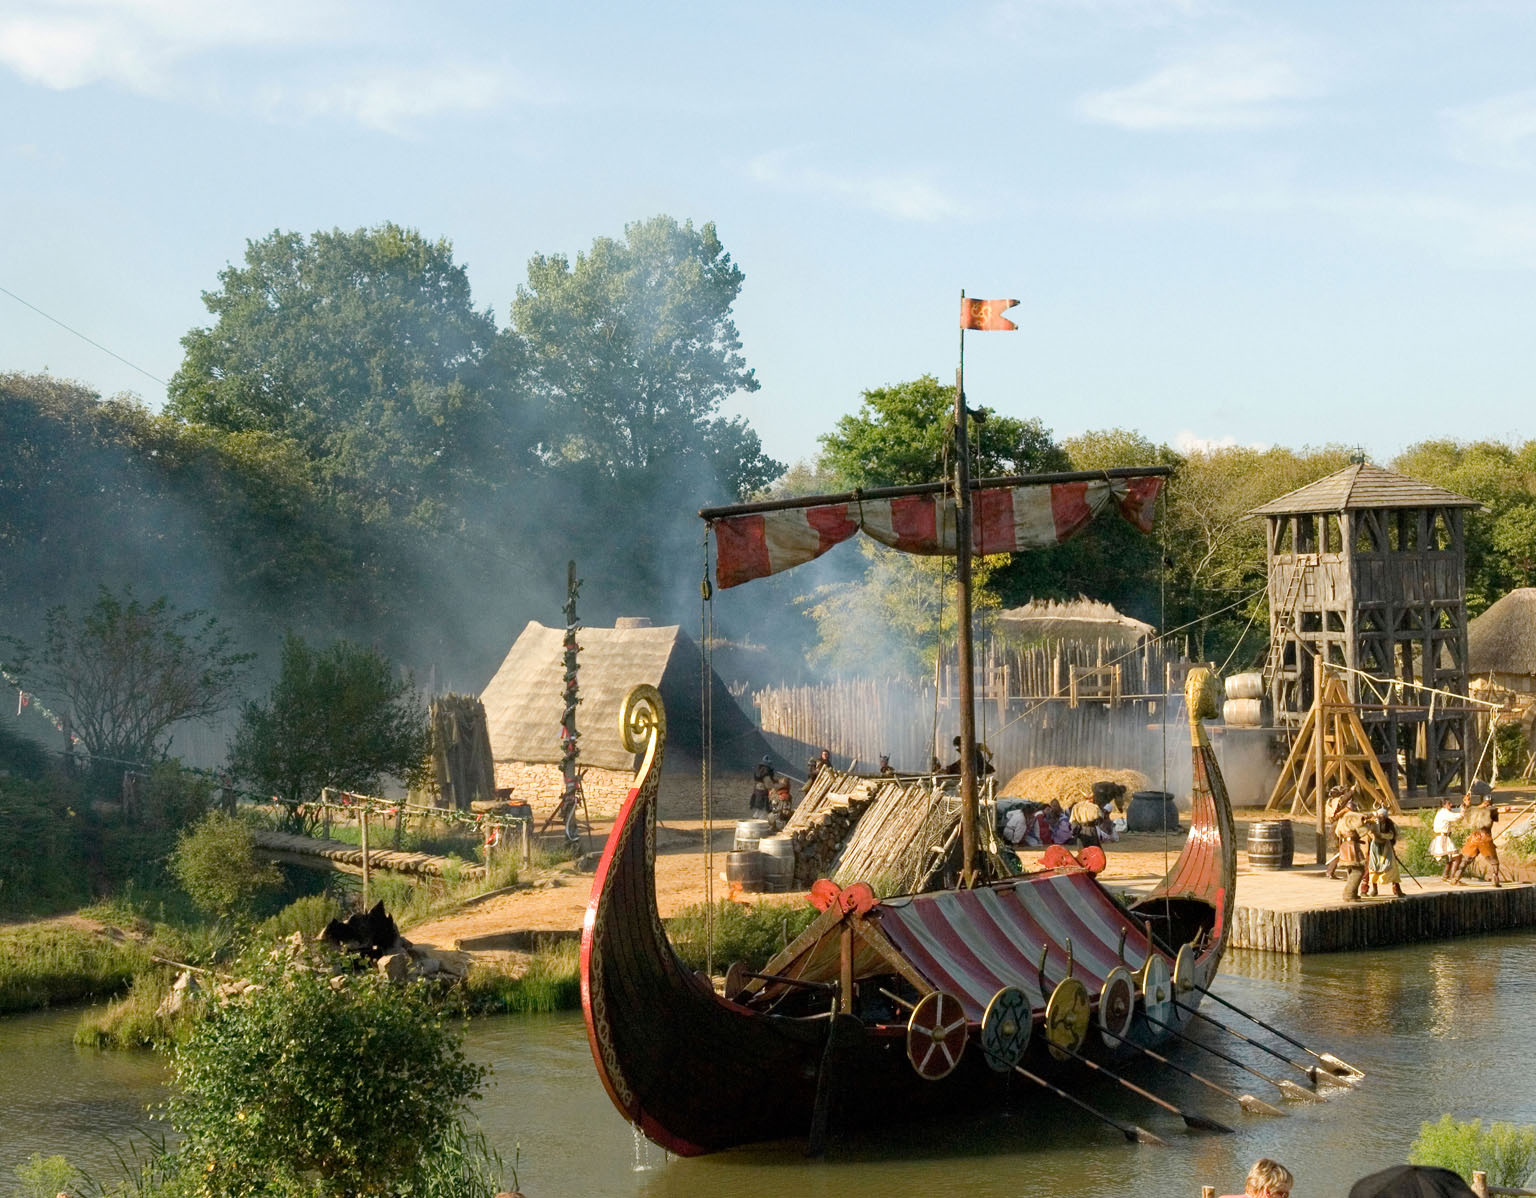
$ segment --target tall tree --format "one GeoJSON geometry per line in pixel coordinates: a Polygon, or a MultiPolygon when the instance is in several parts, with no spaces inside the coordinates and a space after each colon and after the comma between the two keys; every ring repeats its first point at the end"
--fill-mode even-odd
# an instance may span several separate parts
{"type": "Polygon", "coordinates": [[[512,319],[549,406],[548,443],[555,461],[584,463],[611,477],[663,469],[676,474],[694,463],[706,466],[724,492],[740,498],[768,484],[784,467],[762,453],[759,440],[744,420],[718,416],[720,405],[734,394],[756,392],[759,382],[745,361],[731,311],[745,279],[708,222],[698,228],[664,215],[626,225],[623,241],[602,237],[572,262],[565,254],[537,255],[528,264],[528,280],[512,305],[512,319]]]}
{"type": "Polygon", "coordinates": [[[214,617],[200,611],[177,611],[164,595],[145,604],[126,586],[120,593],[101,588],[94,604],[79,614],[59,605],[48,612],[41,645],[33,650],[12,640],[19,659],[12,665],[27,687],[70,714],[73,728],[90,754],[111,770],[164,757],[168,747],[167,732],[178,721],[211,719],[230,706],[246,674],[251,655],[234,651],[231,636],[214,617]]]}
{"type": "MultiPolygon", "coordinates": [[[[834,470],[855,487],[905,485],[938,480],[953,471],[953,386],[926,374],[912,381],[865,391],[858,413],[840,418],[832,432],[821,436],[822,464],[834,470]]],[[[988,411],[984,422],[970,425],[970,438],[975,456],[973,476],[997,476],[1069,469],[1068,458],[1038,419],[1017,419],[988,411]]]]}
{"type": "Polygon", "coordinates": [[[376,228],[301,234],[277,231],[247,245],[244,262],[219,272],[219,287],[202,297],[215,322],[184,336],[185,360],[170,384],[170,410],[180,417],[233,431],[261,430],[294,439],[339,482],[364,520],[406,516],[433,523],[445,498],[508,473],[530,453],[535,433],[514,386],[517,345],[499,337],[491,313],[473,307],[468,278],[447,240],[429,241],[416,231],[387,223],[376,228]]]}
{"type": "Polygon", "coordinates": [[[428,718],[410,680],[396,675],[389,661],[376,651],[341,640],[317,650],[292,633],[284,641],[279,677],[265,701],[246,703],[231,752],[231,770],[241,778],[283,802],[296,823],[299,804],[328,786],[357,791],[375,791],[382,775],[410,778],[423,767],[427,750],[428,718]]]}

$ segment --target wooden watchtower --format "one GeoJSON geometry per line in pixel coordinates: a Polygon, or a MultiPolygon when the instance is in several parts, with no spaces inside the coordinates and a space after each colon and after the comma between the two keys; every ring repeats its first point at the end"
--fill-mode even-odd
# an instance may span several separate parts
{"type": "Polygon", "coordinates": [[[1341,675],[1377,756],[1400,795],[1443,794],[1464,790],[1473,768],[1469,711],[1464,521],[1467,509],[1481,507],[1477,501],[1361,461],[1250,511],[1267,519],[1270,649],[1264,672],[1277,726],[1298,728],[1313,705],[1317,659],[1341,675]]]}

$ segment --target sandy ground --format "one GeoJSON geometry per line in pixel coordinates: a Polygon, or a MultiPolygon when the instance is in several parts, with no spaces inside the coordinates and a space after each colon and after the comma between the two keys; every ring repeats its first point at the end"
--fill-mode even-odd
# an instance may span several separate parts
{"type": "MultiPolygon", "coordinates": [[[[591,887],[591,876],[568,864],[537,872],[526,886],[405,931],[413,941],[443,948],[462,947],[469,951],[494,952],[530,947],[539,935],[572,934],[580,930],[591,887]]],[[[666,819],[658,829],[656,875],[658,902],[663,918],[705,898],[704,823],[696,819],[666,819]]],[[[1107,867],[1101,878],[1113,886],[1148,885],[1162,877],[1182,847],[1182,836],[1170,837],[1166,847],[1160,834],[1127,834],[1119,842],[1106,846],[1107,867]]],[[[715,898],[725,898],[724,855],[731,848],[734,822],[713,828],[715,898]]],[[[1246,866],[1246,822],[1270,817],[1258,809],[1238,811],[1239,868],[1246,866]]],[[[1297,824],[1296,849],[1298,863],[1311,862],[1315,852],[1315,835],[1297,824]]],[[[783,894],[749,896],[754,903],[805,903],[803,891],[783,894]]],[[[594,842],[600,846],[611,825],[594,823],[594,842]]],[[[1032,863],[1037,849],[1024,856],[1026,864],[1032,863]]]]}

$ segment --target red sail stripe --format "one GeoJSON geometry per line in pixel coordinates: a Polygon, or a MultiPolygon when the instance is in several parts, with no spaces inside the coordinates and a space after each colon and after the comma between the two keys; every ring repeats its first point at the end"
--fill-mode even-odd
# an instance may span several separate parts
{"type": "Polygon", "coordinates": [[[906,552],[931,552],[936,549],[938,540],[936,506],[934,496],[897,496],[889,501],[892,529],[897,539],[894,547],[906,552]]]}
{"type": "Polygon", "coordinates": [[[977,554],[1011,553],[1018,549],[1014,515],[1014,488],[976,491],[973,495],[972,514],[972,543],[977,554]]]}
{"type": "Polygon", "coordinates": [[[807,523],[819,533],[820,539],[817,556],[854,535],[860,529],[857,520],[850,519],[849,504],[835,504],[805,509],[804,513],[807,523]]]}
{"type": "Polygon", "coordinates": [[[1117,501],[1123,516],[1144,533],[1151,533],[1155,520],[1156,502],[1164,480],[1159,476],[1144,476],[1125,479],[1125,493],[1117,501]]]}
{"type": "Polygon", "coordinates": [[[1049,883],[1028,887],[1031,898],[1040,904],[1065,931],[1060,945],[1065,951],[1067,938],[1071,941],[1075,974],[1084,980],[1095,993],[1109,972],[1118,962],[1113,946],[1104,944],[1098,933],[1085,922],[1075,904],[1081,895],[1063,895],[1059,882],[1068,880],[1067,875],[1049,879],[1049,883]]]}
{"type": "Polygon", "coordinates": [[[772,574],[772,569],[767,548],[763,515],[747,515],[714,522],[716,544],[716,573],[718,585],[724,588],[772,574]]]}
{"type": "Polygon", "coordinates": [[[1065,975],[1067,940],[1071,940],[1075,974],[1096,994],[1106,970],[1102,946],[1095,952],[1095,943],[1085,927],[1072,917],[1064,905],[1054,901],[1055,891],[1049,878],[1040,882],[1016,887],[1015,892],[1022,909],[1026,910],[1044,927],[1050,929],[1052,949],[1046,968],[1047,986],[1053,988],[1065,975]]]}
{"type": "Polygon", "coordinates": [[[957,903],[960,909],[956,923],[963,933],[975,936],[971,943],[984,945],[1008,983],[1024,992],[1035,1010],[1044,1010],[1046,996],[1039,993],[1036,965],[1038,949],[1035,953],[1032,961],[1027,947],[1012,937],[1002,921],[1007,917],[999,902],[997,892],[991,889],[958,892],[957,903]]]}
{"type": "Polygon", "coordinates": [[[910,917],[905,923],[907,932],[931,953],[954,987],[951,993],[960,1000],[968,1019],[979,1020],[989,999],[1004,983],[983,966],[959,939],[939,903],[928,901],[914,903],[908,910],[910,917]]]}
{"type": "Polygon", "coordinates": [[[1083,527],[1091,520],[1094,510],[1088,500],[1089,482],[1054,483],[1051,488],[1052,513],[1058,542],[1068,539],[1083,527]]]}
{"type": "Polygon", "coordinates": [[[991,998],[1003,987],[1014,983],[1014,971],[997,967],[997,963],[984,957],[973,942],[971,931],[956,903],[957,895],[943,895],[935,902],[926,903],[915,913],[926,929],[941,940],[952,975],[959,976],[963,974],[967,981],[967,995],[975,1009],[974,1018],[979,1019],[991,998]]]}
{"type": "Polygon", "coordinates": [[[1145,935],[1108,897],[1100,888],[1085,875],[1073,874],[1070,879],[1076,894],[1073,901],[1082,903],[1077,908],[1095,930],[1097,935],[1105,944],[1118,947],[1120,931],[1126,931],[1125,952],[1127,967],[1135,971],[1143,963],[1150,950],[1150,943],[1145,935]]]}
{"type": "Polygon", "coordinates": [[[902,907],[899,918],[892,919],[898,908],[882,908],[881,931],[932,985],[959,997],[964,989],[959,980],[949,972],[941,950],[936,946],[930,947],[928,935],[913,926],[918,922],[909,913],[910,907],[902,907]]]}

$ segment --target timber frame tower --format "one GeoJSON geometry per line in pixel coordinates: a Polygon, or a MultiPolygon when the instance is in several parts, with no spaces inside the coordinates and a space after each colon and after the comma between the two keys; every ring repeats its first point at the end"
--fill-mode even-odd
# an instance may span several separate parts
{"type": "Polygon", "coordinates": [[[1465,517],[1479,502],[1364,462],[1357,463],[1254,509],[1248,515],[1266,518],[1270,649],[1263,672],[1277,727],[1298,728],[1314,703],[1316,661],[1338,668],[1382,766],[1400,795],[1436,795],[1463,791],[1471,779],[1474,722],[1469,714],[1465,554],[1465,517]]]}

